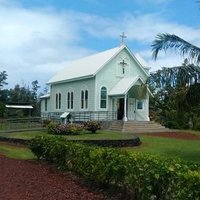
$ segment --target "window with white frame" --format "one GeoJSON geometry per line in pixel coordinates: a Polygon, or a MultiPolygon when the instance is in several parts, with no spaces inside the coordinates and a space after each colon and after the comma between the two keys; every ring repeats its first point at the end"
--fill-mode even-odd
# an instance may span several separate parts
{"type": "Polygon", "coordinates": [[[58,94],[56,92],[56,109],[58,109],[58,94]]]}
{"type": "Polygon", "coordinates": [[[73,91],[69,91],[68,93],[67,91],[67,109],[73,109],[73,104],[74,106],[73,100],[74,102],[74,96],[73,91]]]}
{"type": "Polygon", "coordinates": [[[84,109],[84,91],[82,89],[81,94],[81,109],[84,109]]]}
{"type": "Polygon", "coordinates": [[[101,89],[100,94],[100,108],[106,108],[107,106],[107,88],[103,86],[101,89]]]}
{"type": "Polygon", "coordinates": [[[47,111],[47,99],[45,99],[45,111],[47,111]]]}
{"type": "Polygon", "coordinates": [[[88,107],[88,90],[85,90],[85,109],[89,108],[88,107]]]}
{"type": "Polygon", "coordinates": [[[137,103],[137,110],[143,110],[144,106],[144,101],[142,100],[138,100],[137,103]]]}
{"type": "Polygon", "coordinates": [[[56,109],[61,109],[61,93],[56,93],[56,109]]]}
{"type": "Polygon", "coordinates": [[[61,109],[61,93],[59,93],[59,101],[58,108],[61,109]]]}
{"type": "Polygon", "coordinates": [[[88,98],[89,100],[88,90],[81,90],[81,109],[88,109],[88,98]]]}

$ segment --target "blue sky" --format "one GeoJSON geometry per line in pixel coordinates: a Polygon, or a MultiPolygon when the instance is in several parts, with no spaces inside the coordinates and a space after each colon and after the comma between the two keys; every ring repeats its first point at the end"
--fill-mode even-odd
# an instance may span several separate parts
{"type": "Polygon", "coordinates": [[[127,35],[126,44],[134,53],[139,53],[147,62],[152,69],[154,71],[164,66],[169,67],[179,65],[183,62],[183,58],[170,52],[166,55],[162,52],[157,61],[152,60],[151,53],[151,44],[155,37],[159,33],[171,33],[176,34],[194,44],[200,46],[200,30],[199,26],[200,12],[200,5],[194,0],[95,0],[47,0],[43,1],[39,0],[0,0],[0,71],[7,70],[9,86],[7,87],[12,87],[16,84],[25,85],[30,85],[32,81],[37,79],[42,88],[51,77],[57,71],[67,65],[69,61],[114,47],[118,46],[120,41],[119,35],[123,32],[127,35]]]}

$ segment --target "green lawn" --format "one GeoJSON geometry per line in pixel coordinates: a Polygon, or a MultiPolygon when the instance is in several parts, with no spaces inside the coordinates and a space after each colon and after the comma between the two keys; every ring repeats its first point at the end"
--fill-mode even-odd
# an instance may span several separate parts
{"type": "MultiPolygon", "coordinates": [[[[94,134],[88,131],[84,131],[79,135],[73,135],[63,136],[70,140],[78,140],[76,139],[83,140],[93,140],[110,139],[130,139],[134,137],[134,134],[130,133],[124,133],[105,131],[98,131],[94,134]]],[[[45,131],[31,131],[27,132],[23,132],[7,133],[0,133],[0,136],[12,138],[29,139],[34,138],[32,137],[43,135],[43,136],[46,135],[51,136],[45,131]]]]}
{"type": "Polygon", "coordinates": [[[177,139],[163,138],[159,137],[147,136],[140,136],[141,142],[142,140],[142,144],[140,147],[126,148],[129,152],[142,152],[151,154],[155,155],[160,155],[166,157],[178,158],[187,161],[191,161],[200,162],[200,141],[187,140],[177,139]]]}
{"type": "Polygon", "coordinates": [[[35,157],[33,153],[32,154],[31,150],[25,147],[9,145],[10,144],[0,142],[0,153],[1,155],[5,155],[7,157],[18,159],[26,160],[31,159],[35,159],[35,157]]]}
{"type": "Polygon", "coordinates": [[[26,139],[30,139],[36,136],[44,135],[48,135],[47,134],[45,131],[25,131],[27,132],[22,132],[6,133],[0,133],[0,136],[11,138],[15,138],[26,139]]]}

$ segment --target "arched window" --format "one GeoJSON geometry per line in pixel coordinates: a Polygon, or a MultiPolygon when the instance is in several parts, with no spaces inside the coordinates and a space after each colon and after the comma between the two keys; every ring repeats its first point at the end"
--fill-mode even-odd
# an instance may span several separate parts
{"type": "Polygon", "coordinates": [[[73,100],[74,94],[73,96],[73,91],[69,92],[67,92],[67,109],[73,109],[73,100]]]}
{"type": "Polygon", "coordinates": [[[68,92],[67,95],[67,109],[70,109],[70,101],[71,97],[70,96],[70,92],[68,92]]]}
{"type": "Polygon", "coordinates": [[[72,91],[71,94],[71,109],[73,109],[73,96],[74,96],[72,91]]]}
{"type": "Polygon", "coordinates": [[[58,94],[56,94],[56,109],[58,109],[58,94]]]}
{"type": "Polygon", "coordinates": [[[61,109],[61,93],[59,93],[59,103],[58,108],[61,109]]]}
{"type": "Polygon", "coordinates": [[[84,107],[84,91],[82,89],[81,94],[81,109],[85,108],[84,107]]]}
{"type": "Polygon", "coordinates": [[[45,111],[47,111],[47,106],[48,106],[46,97],[45,100],[45,111]]]}
{"type": "Polygon", "coordinates": [[[56,109],[61,109],[61,93],[56,93],[56,109]]]}
{"type": "Polygon", "coordinates": [[[88,101],[89,97],[88,94],[88,90],[82,90],[81,93],[81,109],[88,109],[88,101]]]}
{"type": "Polygon", "coordinates": [[[88,90],[85,90],[85,107],[87,110],[88,106],[88,90]]]}
{"type": "Polygon", "coordinates": [[[106,108],[107,106],[107,88],[106,87],[102,87],[101,89],[100,98],[100,108],[106,108]]]}

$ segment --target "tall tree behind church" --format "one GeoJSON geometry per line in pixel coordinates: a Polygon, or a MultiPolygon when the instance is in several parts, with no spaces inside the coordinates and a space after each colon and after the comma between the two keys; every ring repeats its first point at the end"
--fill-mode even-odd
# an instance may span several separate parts
{"type": "Polygon", "coordinates": [[[151,76],[149,80],[150,85],[154,94],[154,99],[151,99],[151,107],[152,113],[155,113],[154,117],[165,125],[171,128],[188,128],[188,122],[192,116],[195,125],[197,119],[200,115],[198,107],[198,101],[191,91],[195,90],[197,91],[200,86],[199,81],[200,83],[200,68],[188,63],[186,59],[182,65],[182,66],[175,67],[171,68],[162,68],[162,70],[159,70],[154,73],[151,73],[151,76]],[[191,101],[196,103],[191,104],[191,101]]]}
{"type": "Polygon", "coordinates": [[[0,117],[2,117],[5,111],[5,98],[4,93],[5,95],[3,88],[3,86],[9,84],[5,81],[7,80],[7,76],[8,76],[6,72],[7,71],[3,71],[1,72],[0,73],[0,117]]]}

